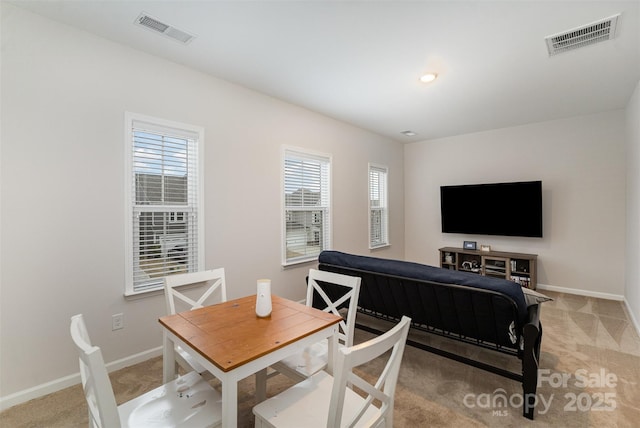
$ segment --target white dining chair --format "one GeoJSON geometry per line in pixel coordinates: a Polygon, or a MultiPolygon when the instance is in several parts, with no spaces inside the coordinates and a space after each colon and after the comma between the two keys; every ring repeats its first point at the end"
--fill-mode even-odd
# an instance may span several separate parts
{"type": "MultiPolygon", "coordinates": [[[[338,327],[338,348],[352,346],[354,333],[361,278],[336,273],[310,269],[308,276],[307,294],[305,304],[342,317],[338,327]],[[347,304],[346,315],[342,315],[340,308],[347,304]]],[[[310,346],[298,353],[290,356],[274,364],[271,368],[295,381],[301,381],[322,370],[328,365],[328,340],[325,339],[310,346]]],[[[270,378],[274,373],[269,374],[270,378]]]]}
{"type": "Polygon", "coordinates": [[[368,341],[351,347],[342,348],[337,352],[334,376],[322,371],[255,406],[253,410],[256,428],[317,427],[327,428],[348,427],[392,427],[395,391],[402,357],[411,320],[404,315],[401,321],[389,331],[368,341]],[[354,373],[353,369],[383,355],[389,350],[393,350],[381,358],[387,358],[386,363],[375,383],[370,383],[354,373]]]}
{"type": "Polygon", "coordinates": [[[70,333],[78,352],[82,385],[89,411],[89,426],[94,428],[141,427],[215,427],[221,426],[222,414],[222,396],[214,389],[197,373],[192,371],[187,374],[118,406],[112,388],[100,348],[92,345],[81,313],[71,318],[70,333]]]}
{"type": "MultiPolygon", "coordinates": [[[[224,267],[210,270],[181,274],[169,275],[164,278],[164,284],[167,313],[171,315],[184,311],[196,309],[215,303],[226,302],[227,298],[224,267]],[[190,286],[202,285],[200,288],[190,286]]],[[[186,371],[194,370],[207,378],[212,378],[211,374],[187,352],[183,350],[180,346],[176,345],[175,351],[176,364],[186,371]]]]}

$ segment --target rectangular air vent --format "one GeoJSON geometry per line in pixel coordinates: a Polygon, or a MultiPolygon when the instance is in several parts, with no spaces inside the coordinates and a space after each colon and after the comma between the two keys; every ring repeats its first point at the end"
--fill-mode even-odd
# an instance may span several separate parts
{"type": "Polygon", "coordinates": [[[134,22],[134,24],[145,28],[170,38],[181,43],[186,44],[190,42],[195,36],[162,22],[159,20],[143,12],[138,16],[134,22]]]}
{"type": "Polygon", "coordinates": [[[586,46],[600,42],[613,39],[615,37],[618,20],[621,14],[619,14],[597,21],[587,25],[570,30],[545,37],[546,42],[549,54],[551,56],[564,52],[577,49],[586,46]]]}

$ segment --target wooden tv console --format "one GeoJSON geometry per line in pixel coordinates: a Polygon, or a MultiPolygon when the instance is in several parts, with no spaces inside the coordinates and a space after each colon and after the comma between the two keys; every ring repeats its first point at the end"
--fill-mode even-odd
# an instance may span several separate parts
{"type": "Polygon", "coordinates": [[[481,275],[510,280],[519,284],[524,287],[536,290],[537,285],[537,280],[536,276],[537,270],[536,264],[538,255],[532,254],[493,251],[469,250],[461,248],[449,247],[444,247],[439,249],[440,255],[440,267],[442,268],[476,273],[481,275]]]}

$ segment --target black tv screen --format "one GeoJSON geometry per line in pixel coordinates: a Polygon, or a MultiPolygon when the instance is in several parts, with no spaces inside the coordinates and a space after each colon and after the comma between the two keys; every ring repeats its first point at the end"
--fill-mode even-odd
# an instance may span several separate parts
{"type": "Polygon", "coordinates": [[[542,222],[542,188],[541,181],[530,181],[526,182],[518,182],[483,184],[440,186],[442,233],[450,233],[531,237],[542,237],[543,233],[542,222]]]}

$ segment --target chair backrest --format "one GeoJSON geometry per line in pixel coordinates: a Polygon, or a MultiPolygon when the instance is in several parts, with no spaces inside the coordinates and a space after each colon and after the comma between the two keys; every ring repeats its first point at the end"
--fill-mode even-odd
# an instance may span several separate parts
{"type": "Polygon", "coordinates": [[[90,426],[102,428],[120,427],[120,420],[115,398],[100,348],[92,345],[84,321],[82,313],[71,317],[70,333],[79,354],[79,361],[82,384],[89,411],[90,426]]]}
{"type": "Polygon", "coordinates": [[[306,305],[315,307],[334,314],[340,316],[339,307],[349,304],[346,316],[339,324],[338,339],[340,344],[347,347],[353,345],[353,339],[359,294],[360,290],[361,278],[336,273],[310,269],[309,271],[306,301],[306,305]],[[316,295],[320,296],[321,302],[313,301],[316,295]]]}
{"type": "Polygon", "coordinates": [[[169,275],[164,278],[165,294],[167,309],[167,314],[174,314],[183,310],[179,305],[185,306],[184,310],[190,310],[200,308],[209,304],[224,302],[227,300],[226,291],[225,274],[224,267],[215,269],[197,272],[181,274],[169,275]],[[194,284],[205,283],[209,286],[204,288],[204,292],[197,297],[192,298],[193,294],[198,294],[202,289],[195,290],[191,289],[185,290],[177,290],[175,287],[194,284]],[[219,293],[214,294],[218,289],[219,293]],[[220,298],[216,298],[218,294],[220,298]]]}
{"type": "Polygon", "coordinates": [[[340,349],[336,358],[335,371],[327,427],[337,427],[341,425],[346,390],[349,384],[353,390],[362,390],[366,395],[365,401],[353,418],[346,426],[350,427],[356,424],[362,417],[374,400],[379,400],[381,405],[375,417],[364,425],[369,426],[378,426],[384,421],[383,427],[392,427],[393,421],[394,396],[401,362],[411,321],[409,317],[403,316],[400,322],[390,330],[382,335],[355,346],[340,349]],[[353,369],[379,356],[392,349],[385,366],[375,384],[370,383],[353,373],[353,369]]]}

